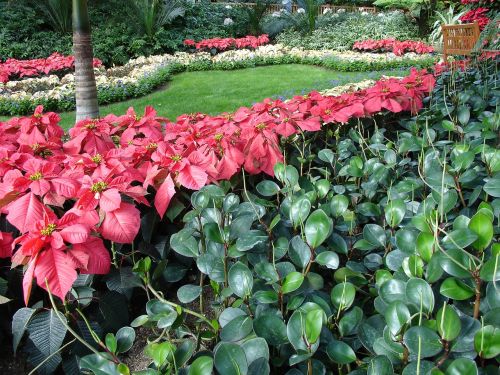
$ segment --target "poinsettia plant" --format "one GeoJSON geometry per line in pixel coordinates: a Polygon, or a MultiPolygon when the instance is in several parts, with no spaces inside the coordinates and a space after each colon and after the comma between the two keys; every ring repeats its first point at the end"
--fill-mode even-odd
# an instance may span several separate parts
{"type": "MultiPolygon", "coordinates": [[[[266,100],[249,108],[241,108],[233,114],[214,117],[200,114],[181,116],[175,124],[159,117],[151,107],[147,107],[143,116],[139,116],[131,109],[123,116],[109,115],[101,119],[80,121],[69,133],[69,140],[63,141],[64,133],[58,125],[60,117],[53,113],[44,113],[40,106],[31,117],[15,118],[0,124],[2,132],[0,150],[4,156],[1,169],[0,198],[3,213],[20,234],[12,243],[12,252],[2,251],[3,256],[12,256],[13,266],[25,265],[24,286],[25,302],[29,299],[33,276],[42,289],[47,284],[54,295],[64,299],[76,278],[78,269],[82,273],[106,273],[109,269],[109,257],[102,240],[120,243],[132,243],[140,227],[139,205],[149,206],[150,202],[146,197],[150,186],[156,193],[152,202],[160,217],[164,216],[177,187],[198,190],[207,184],[232,177],[243,167],[250,174],[265,173],[272,176],[275,164],[284,160],[279,139],[306,131],[319,131],[324,123],[347,123],[351,118],[371,116],[385,110],[397,113],[403,111],[416,112],[422,105],[422,98],[433,89],[434,78],[424,71],[413,70],[405,79],[388,79],[377,82],[372,88],[336,97],[327,97],[316,92],[306,96],[297,96],[287,102],[266,100]]],[[[11,240],[10,233],[2,236],[4,242],[11,240]]]]}
{"type": "MultiPolygon", "coordinates": [[[[21,79],[25,77],[33,77],[51,74],[64,74],[74,69],[75,56],[65,56],[56,52],[44,59],[21,60],[10,58],[4,62],[0,62],[0,82],[6,83],[14,79],[21,79]]],[[[98,67],[102,66],[102,62],[98,59],[94,58],[93,63],[94,67],[98,67]]]]}
{"type": "Polygon", "coordinates": [[[183,44],[187,47],[194,48],[197,50],[210,50],[214,49],[220,52],[225,51],[231,49],[255,49],[258,47],[269,43],[269,38],[267,34],[265,34],[258,36],[254,36],[250,35],[240,38],[216,38],[206,39],[196,42],[191,39],[186,39],[183,44]]]}
{"type": "Polygon", "coordinates": [[[353,46],[353,50],[381,53],[384,52],[392,52],[397,56],[401,56],[409,52],[413,52],[419,54],[425,54],[434,52],[434,48],[424,43],[424,42],[408,40],[404,41],[399,41],[395,39],[387,39],[377,40],[367,39],[369,40],[356,41],[353,46]]]}

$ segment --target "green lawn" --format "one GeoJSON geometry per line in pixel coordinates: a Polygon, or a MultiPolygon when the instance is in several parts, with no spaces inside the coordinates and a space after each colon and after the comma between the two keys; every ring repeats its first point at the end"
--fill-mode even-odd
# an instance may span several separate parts
{"type": "MultiPolygon", "coordinates": [[[[338,72],[314,66],[292,64],[261,67],[230,71],[212,71],[188,72],[175,75],[171,81],[162,89],[143,97],[101,107],[101,115],[112,113],[119,115],[125,113],[128,107],[133,106],[137,112],[142,112],[145,106],[151,105],[158,111],[159,115],[167,117],[172,120],[181,114],[197,112],[212,114],[235,110],[241,106],[247,106],[269,97],[290,97],[296,94],[305,93],[315,90],[320,90],[352,82],[360,81],[366,79],[376,79],[384,74],[400,75],[404,74],[401,70],[395,71],[350,73],[338,72]]],[[[63,127],[67,129],[74,123],[74,112],[61,113],[63,127]]],[[[8,118],[0,117],[0,121],[8,118]]]]}

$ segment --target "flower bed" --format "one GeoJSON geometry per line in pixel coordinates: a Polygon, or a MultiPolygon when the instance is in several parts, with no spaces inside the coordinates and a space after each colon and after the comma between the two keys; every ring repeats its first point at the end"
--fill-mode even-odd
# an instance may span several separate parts
{"type": "MultiPolygon", "coordinates": [[[[65,74],[74,69],[74,56],[64,56],[58,53],[53,53],[52,55],[45,59],[20,60],[14,59],[7,59],[4,63],[0,62],[0,82],[6,83],[12,80],[19,79],[26,77],[33,77],[52,74],[65,74]]],[[[94,59],[93,63],[94,67],[98,67],[102,66],[102,62],[98,59],[94,59]]]]}
{"type": "Polygon", "coordinates": [[[249,35],[245,37],[239,38],[217,38],[205,39],[198,42],[193,41],[195,40],[187,39],[183,42],[186,47],[193,48],[193,46],[196,50],[207,51],[215,50],[219,52],[225,51],[231,49],[255,49],[261,46],[265,45],[269,43],[269,38],[267,34],[264,34],[257,37],[249,35]]]}
{"type": "Polygon", "coordinates": [[[488,14],[490,10],[488,8],[480,7],[479,8],[468,10],[464,15],[460,17],[460,21],[463,23],[472,23],[477,22],[479,26],[480,30],[483,30],[490,21],[488,14]]]}
{"type": "Polygon", "coordinates": [[[368,40],[358,41],[354,43],[353,50],[362,51],[381,53],[390,52],[394,53],[397,56],[401,56],[407,53],[411,52],[419,54],[425,54],[434,52],[434,48],[422,42],[409,40],[405,41],[400,41],[393,39],[374,40],[370,39],[368,40]]]}
{"type": "Polygon", "coordinates": [[[265,100],[249,108],[241,108],[234,113],[213,117],[201,114],[179,116],[175,124],[157,116],[154,110],[148,106],[143,116],[137,116],[132,108],[123,116],[109,115],[102,119],[81,121],[69,131],[70,139],[63,143],[63,130],[58,126],[59,116],[53,113],[44,113],[40,106],[31,117],[12,119],[0,125],[2,162],[1,166],[0,201],[7,219],[22,235],[13,241],[10,233],[2,233],[1,257],[12,257],[12,266],[25,265],[24,289],[25,301],[29,299],[32,277],[43,289],[48,285],[52,293],[64,300],[78,273],[106,273],[109,269],[110,260],[102,239],[120,243],[131,243],[137,235],[140,225],[140,212],[136,206],[154,204],[159,216],[163,217],[178,186],[197,191],[208,183],[231,178],[243,167],[250,174],[265,173],[272,176],[275,164],[283,160],[279,137],[286,138],[305,131],[319,131],[324,124],[342,124],[353,118],[372,116],[382,111],[398,112],[405,111],[415,112],[422,107],[422,98],[432,90],[434,83],[433,75],[413,70],[410,75],[400,80],[391,78],[379,81],[371,88],[335,97],[325,96],[314,92],[306,96],[298,96],[286,102],[265,100]],[[153,201],[146,199],[149,186],[157,192],[153,201]],[[12,255],[11,244],[17,249],[12,255]]]}
{"type": "MultiPolygon", "coordinates": [[[[399,57],[392,54],[377,54],[350,52],[341,53],[329,50],[318,51],[289,48],[279,45],[260,46],[255,50],[231,50],[212,56],[204,51],[192,54],[184,53],[168,54],[135,59],[123,66],[111,68],[106,70],[102,67],[95,70],[100,105],[145,95],[164,82],[174,73],[186,70],[190,71],[218,69],[222,70],[244,68],[264,65],[298,63],[316,65],[340,71],[372,71],[414,66],[430,67],[435,63],[435,58],[424,55],[409,54],[399,57]]],[[[42,105],[48,110],[68,111],[74,108],[74,76],[69,74],[62,78],[52,76],[9,82],[0,86],[0,114],[8,115],[25,114],[33,111],[37,105],[42,105]]]]}

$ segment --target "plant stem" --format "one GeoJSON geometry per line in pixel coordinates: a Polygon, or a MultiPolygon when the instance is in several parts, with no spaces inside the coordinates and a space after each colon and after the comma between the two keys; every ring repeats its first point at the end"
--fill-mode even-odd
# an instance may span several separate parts
{"type": "Polygon", "coordinates": [[[474,275],[475,285],[476,283],[475,290],[475,299],[474,308],[474,312],[473,316],[475,320],[479,318],[480,311],[481,293],[481,287],[482,281],[477,274],[474,275]]]}
{"type": "Polygon", "coordinates": [[[444,347],[444,351],[445,351],[443,355],[438,361],[436,364],[436,367],[439,367],[445,362],[449,355],[450,351],[450,346],[448,341],[444,340],[443,339],[444,347]]]}
{"type": "Polygon", "coordinates": [[[182,310],[188,314],[189,314],[198,318],[204,322],[215,332],[217,332],[217,328],[213,325],[213,323],[204,316],[196,312],[183,307],[183,306],[167,300],[157,291],[149,284],[148,283],[147,287],[156,298],[162,302],[167,304],[173,307],[182,309],[182,310]]]}
{"type": "Polygon", "coordinates": [[[55,311],[57,316],[60,321],[71,334],[87,348],[92,352],[97,355],[101,356],[101,353],[100,353],[93,347],[87,342],[70,327],[67,322],[62,319],[53,298],[53,296],[50,290],[47,280],[45,280],[45,282],[47,290],[52,307],[55,311]]]}
{"type": "Polygon", "coordinates": [[[201,289],[201,291],[199,299],[199,304],[200,314],[203,314],[204,306],[203,292],[204,278],[204,274],[202,273],[200,273],[200,280],[199,285],[201,289]]]}
{"type": "Polygon", "coordinates": [[[456,189],[459,195],[460,200],[464,208],[468,207],[467,206],[465,202],[461,187],[460,182],[459,184],[458,177],[456,176],[454,176],[455,184],[456,189]]]}

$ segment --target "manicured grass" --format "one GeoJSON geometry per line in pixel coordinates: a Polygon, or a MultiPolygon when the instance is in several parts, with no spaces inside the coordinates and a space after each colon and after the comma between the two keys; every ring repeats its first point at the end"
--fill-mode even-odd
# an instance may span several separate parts
{"type": "MultiPolygon", "coordinates": [[[[305,93],[315,90],[321,90],[348,83],[360,81],[366,79],[377,79],[382,75],[405,75],[404,71],[365,72],[355,73],[338,72],[313,66],[292,64],[261,67],[230,71],[211,71],[189,72],[178,74],[163,88],[147,96],[101,107],[100,112],[102,116],[111,113],[119,115],[124,114],[131,105],[140,114],[146,105],[151,105],[157,110],[159,115],[174,120],[181,114],[200,112],[214,115],[222,112],[233,111],[242,106],[247,106],[269,97],[280,97],[287,98],[297,94],[305,93]]],[[[70,128],[74,122],[75,112],[61,113],[62,120],[61,125],[66,129],[70,128]]],[[[0,117],[0,121],[7,119],[7,117],[0,117]]]]}

